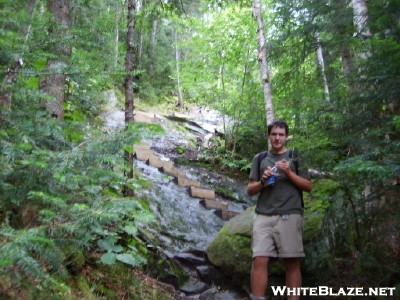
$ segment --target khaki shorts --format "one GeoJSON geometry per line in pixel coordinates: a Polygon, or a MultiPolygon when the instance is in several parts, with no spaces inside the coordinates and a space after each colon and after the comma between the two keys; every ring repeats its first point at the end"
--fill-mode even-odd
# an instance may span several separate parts
{"type": "Polygon", "coordinates": [[[303,216],[298,214],[293,214],[287,215],[287,219],[281,215],[266,216],[266,215],[255,214],[253,222],[253,231],[252,244],[253,258],[259,256],[286,258],[293,258],[306,257],[303,248],[303,216]]]}

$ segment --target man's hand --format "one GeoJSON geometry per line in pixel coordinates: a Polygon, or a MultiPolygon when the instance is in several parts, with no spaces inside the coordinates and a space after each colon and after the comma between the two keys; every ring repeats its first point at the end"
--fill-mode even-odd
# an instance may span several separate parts
{"type": "Polygon", "coordinates": [[[291,172],[290,163],[290,162],[284,159],[283,160],[276,162],[276,165],[277,169],[282,171],[286,176],[291,172]]]}
{"type": "Polygon", "coordinates": [[[267,167],[264,171],[262,175],[262,179],[263,178],[267,179],[273,175],[273,171],[271,167],[267,167]]]}

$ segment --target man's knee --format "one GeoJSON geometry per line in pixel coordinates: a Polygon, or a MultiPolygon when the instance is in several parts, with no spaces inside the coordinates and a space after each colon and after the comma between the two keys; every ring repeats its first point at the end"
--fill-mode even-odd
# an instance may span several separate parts
{"type": "Polygon", "coordinates": [[[297,258],[286,258],[285,260],[284,258],[284,263],[286,271],[295,270],[300,269],[300,260],[297,258]]]}
{"type": "Polygon", "coordinates": [[[260,256],[258,257],[254,257],[252,263],[253,268],[267,268],[268,266],[269,259],[268,257],[260,256]]]}

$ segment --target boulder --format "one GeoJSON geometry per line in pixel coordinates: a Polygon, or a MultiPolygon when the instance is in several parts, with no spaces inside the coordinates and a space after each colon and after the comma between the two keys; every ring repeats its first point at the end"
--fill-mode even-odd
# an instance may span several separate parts
{"type": "Polygon", "coordinates": [[[233,218],[226,223],[214,239],[209,245],[206,250],[210,262],[214,265],[224,274],[231,276],[234,282],[243,282],[243,279],[247,281],[250,275],[252,256],[251,243],[252,227],[254,207],[252,207],[233,218]]]}

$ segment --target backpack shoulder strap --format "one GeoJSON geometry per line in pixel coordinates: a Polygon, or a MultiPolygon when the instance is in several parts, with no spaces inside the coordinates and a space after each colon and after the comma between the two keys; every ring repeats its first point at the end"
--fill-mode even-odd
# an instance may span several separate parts
{"type": "Polygon", "coordinates": [[[299,172],[299,166],[298,157],[298,153],[294,148],[289,150],[289,159],[293,162],[295,169],[296,174],[300,173],[299,172]]]}
{"type": "Polygon", "coordinates": [[[268,153],[268,151],[262,151],[264,152],[260,152],[258,156],[258,165],[259,179],[261,179],[261,164],[262,160],[263,160],[267,157],[268,153]]]}
{"type": "MultiPolygon", "coordinates": [[[[295,169],[296,174],[298,175],[299,173],[299,167],[298,156],[298,152],[294,149],[290,149],[289,152],[289,159],[293,162],[295,169]]],[[[304,208],[303,191],[300,191],[299,189],[299,195],[300,193],[302,207],[304,208]]]]}

